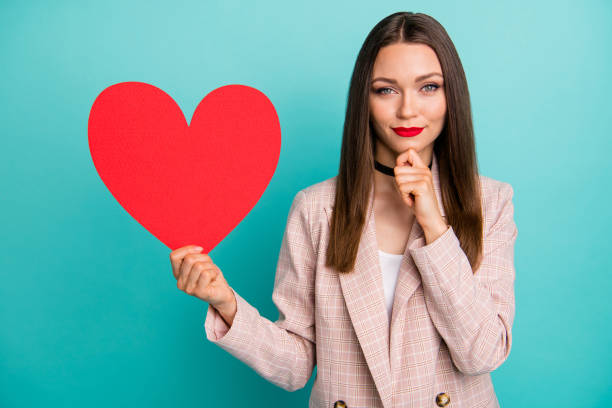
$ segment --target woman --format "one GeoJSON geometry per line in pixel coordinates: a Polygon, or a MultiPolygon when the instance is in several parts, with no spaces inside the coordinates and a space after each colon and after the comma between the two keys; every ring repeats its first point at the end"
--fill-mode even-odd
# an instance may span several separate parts
{"type": "Polygon", "coordinates": [[[309,407],[347,406],[352,407],[499,407],[489,375],[509,357],[514,309],[514,245],[518,231],[513,220],[512,185],[478,174],[467,82],[456,49],[442,26],[426,14],[402,12],[388,16],[373,28],[360,50],[351,80],[338,175],[299,191],[292,202],[280,252],[272,298],[280,313],[276,323],[264,318],[226,282],[221,271],[202,250],[189,245],[170,253],[178,288],[209,303],[205,324],[207,338],[250,366],[263,377],[289,391],[305,387],[316,363],[317,369],[309,407]]]}

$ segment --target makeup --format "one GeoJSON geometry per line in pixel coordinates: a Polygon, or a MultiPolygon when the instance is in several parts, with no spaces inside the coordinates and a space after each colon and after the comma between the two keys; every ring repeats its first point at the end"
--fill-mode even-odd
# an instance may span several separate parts
{"type": "Polygon", "coordinates": [[[424,129],[421,127],[412,127],[408,128],[402,127],[395,127],[397,128],[392,128],[395,132],[397,134],[400,136],[405,137],[412,137],[417,135],[424,129]]]}

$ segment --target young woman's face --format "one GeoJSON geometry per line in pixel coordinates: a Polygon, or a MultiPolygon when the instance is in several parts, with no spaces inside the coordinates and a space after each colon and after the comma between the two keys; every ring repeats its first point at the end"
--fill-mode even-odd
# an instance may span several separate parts
{"type": "Polygon", "coordinates": [[[369,96],[370,120],[377,136],[376,146],[378,159],[394,160],[396,156],[413,147],[418,153],[424,152],[426,158],[433,149],[433,143],[443,128],[447,108],[441,67],[435,51],[427,45],[414,43],[397,43],[380,48],[374,64],[369,96]],[[397,134],[393,129],[398,127],[422,127],[423,129],[417,136],[404,137],[397,134]]]}

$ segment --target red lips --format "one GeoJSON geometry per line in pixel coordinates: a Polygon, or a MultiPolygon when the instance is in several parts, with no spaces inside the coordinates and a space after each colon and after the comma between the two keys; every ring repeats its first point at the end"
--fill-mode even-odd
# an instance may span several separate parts
{"type": "Polygon", "coordinates": [[[424,129],[421,127],[412,127],[408,128],[402,127],[395,127],[397,128],[392,128],[395,132],[397,134],[400,136],[405,137],[412,137],[417,135],[424,129]]]}

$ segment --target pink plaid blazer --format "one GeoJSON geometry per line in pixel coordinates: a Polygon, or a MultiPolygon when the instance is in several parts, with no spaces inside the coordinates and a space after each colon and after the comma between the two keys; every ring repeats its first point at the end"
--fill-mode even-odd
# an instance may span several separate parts
{"type": "MultiPolygon", "coordinates": [[[[514,294],[514,245],[518,230],[514,221],[511,185],[480,175],[484,217],[484,260],[474,275],[452,227],[427,246],[422,228],[415,219],[401,265],[393,303],[391,322],[387,318],[374,219],[371,189],[369,208],[354,271],[348,274],[339,274],[324,265],[335,189],[335,176],[297,192],[290,209],[277,266],[272,299],[279,311],[279,320],[273,322],[265,318],[233,289],[237,300],[237,312],[231,328],[209,304],[204,325],[207,338],[249,366],[266,379],[288,391],[303,388],[310,378],[316,364],[317,370],[308,407],[332,407],[337,400],[343,400],[348,407],[437,407],[436,396],[444,392],[450,400],[448,407],[462,408],[499,407],[489,373],[501,365],[509,355],[512,341],[511,332],[515,311],[514,294]]],[[[440,194],[437,159],[434,154],[432,166],[433,179],[441,214],[445,215],[440,194]]]]}

